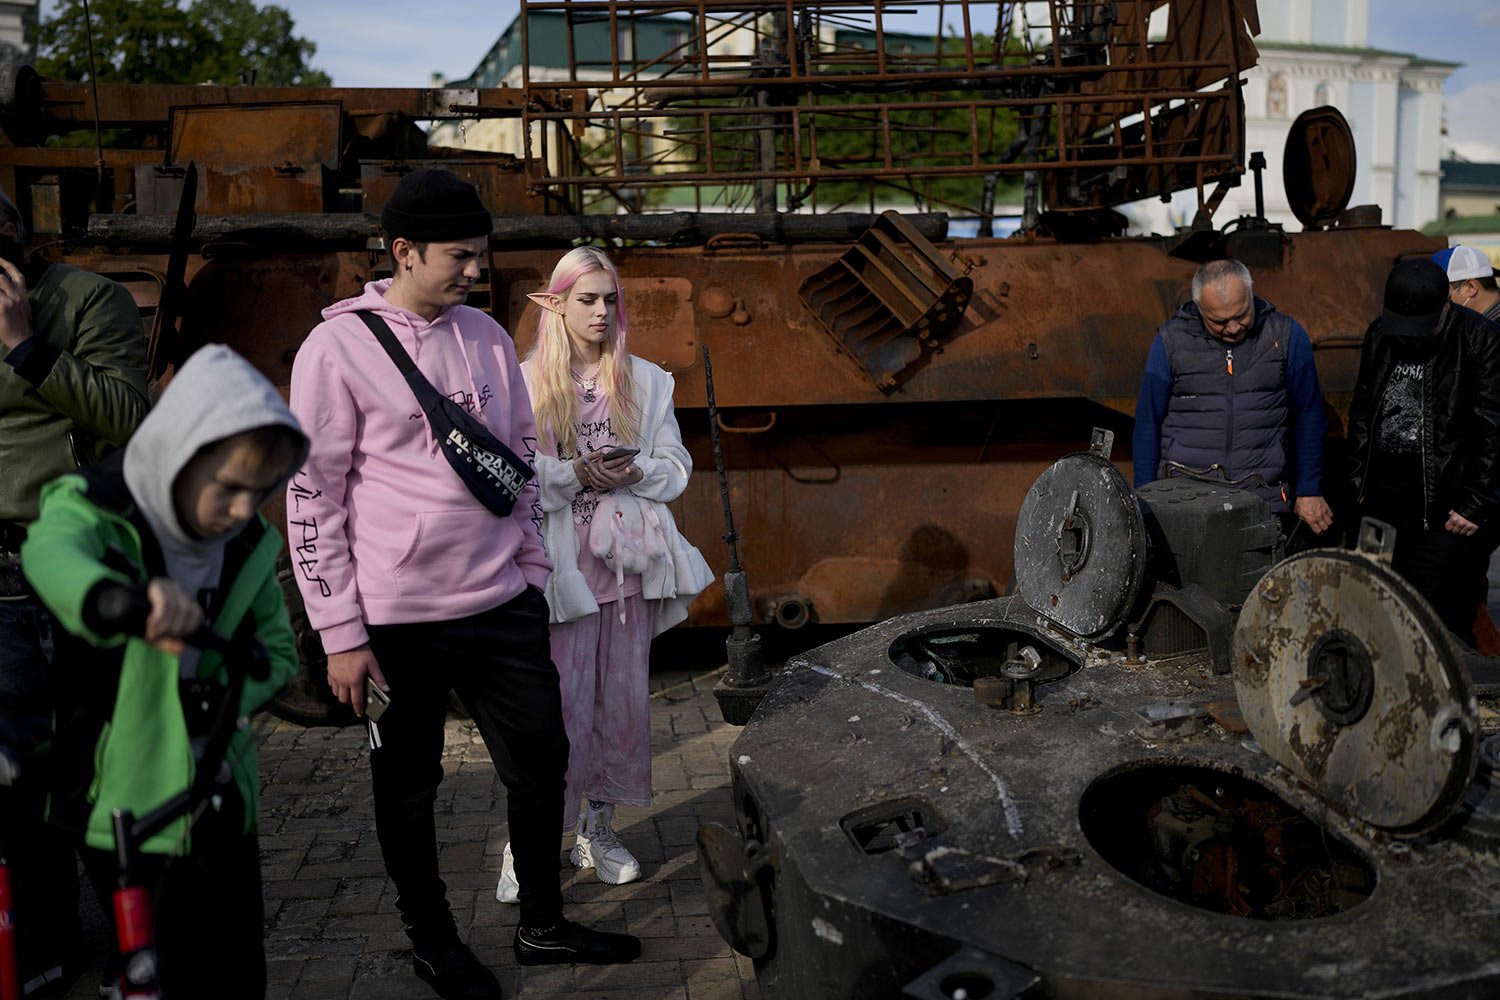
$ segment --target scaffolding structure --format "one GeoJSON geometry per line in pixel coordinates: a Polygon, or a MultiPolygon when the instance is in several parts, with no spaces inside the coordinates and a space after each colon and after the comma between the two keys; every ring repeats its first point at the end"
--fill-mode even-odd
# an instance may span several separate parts
{"type": "Polygon", "coordinates": [[[1210,213],[1215,203],[1209,185],[1237,182],[1245,167],[1240,73],[1258,58],[1250,36],[1258,31],[1254,3],[1240,0],[1054,0],[1025,3],[983,3],[958,0],[859,3],[837,0],[522,0],[524,120],[533,185],[560,196],[577,210],[606,196],[638,211],[652,203],[652,190],[689,187],[728,206],[762,211],[836,208],[858,195],[900,189],[928,206],[987,211],[1005,174],[1023,176],[1028,212],[1097,210],[1129,200],[1194,188],[1210,213]],[[533,15],[565,20],[566,74],[532,72],[533,15]]]}

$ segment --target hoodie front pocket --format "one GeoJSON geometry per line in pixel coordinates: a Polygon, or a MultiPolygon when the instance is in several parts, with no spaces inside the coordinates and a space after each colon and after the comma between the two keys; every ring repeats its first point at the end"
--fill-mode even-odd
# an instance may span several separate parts
{"type": "Polygon", "coordinates": [[[503,543],[503,522],[486,509],[463,509],[419,513],[411,547],[394,568],[398,595],[433,597],[448,593],[462,593],[489,588],[503,574],[511,560],[512,550],[503,543]]]}

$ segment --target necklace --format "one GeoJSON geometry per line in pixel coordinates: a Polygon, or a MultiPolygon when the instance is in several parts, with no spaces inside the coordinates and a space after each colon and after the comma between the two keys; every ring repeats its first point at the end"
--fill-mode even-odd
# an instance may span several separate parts
{"type": "Polygon", "coordinates": [[[596,389],[599,370],[602,363],[602,359],[594,365],[594,371],[591,377],[585,378],[569,367],[570,376],[583,392],[583,402],[588,403],[594,403],[597,399],[596,389]]]}

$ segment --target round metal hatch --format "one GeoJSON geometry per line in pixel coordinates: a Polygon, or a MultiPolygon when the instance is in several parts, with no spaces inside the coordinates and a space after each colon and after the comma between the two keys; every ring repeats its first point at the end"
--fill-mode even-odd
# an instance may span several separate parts
{"type": "Polygon", "coordinates": [[[1017,520],[1014,551],[1015,579],[1018,591],[1029,606],[1075,635],[1091,639],[1104,638],[1119,629],[1134,606],[1144,575],[1146,538],[1140,509],[1123,476],[1097,448],[1063,457],[1040,476],[1028,492],[1017,520]]]}
{"type": "MultiPolygon", "coordinates": [[[[1417,834],[1436,827],[1462,802],[1477,762],[1478,705],[1457,647],[1430,606],[1389,567],[1389,545],[1382,551],[1315,550],[1289,558],[1270,570],[1247,598],[1234,635],[1233,674],[1240,708],[1252,734],[1269,756],[1318,788],[1323,796],[1353,816],[1394,833],[1417,834]]],[[[1366,534],[1384,526],[1366,521],[1366,534]]]]}
{"type": "Polygon", "coordinates": [[[1323,106],[1303,112],[1292,124],[1284,147],[1283,164],[1284,186],[1293,215],[1308,229],[1321,229],[1334,221],[1348,204],[1355,184],[1357,157],[1351,129],[1343,115],[1335,107],[1323,106]]]}

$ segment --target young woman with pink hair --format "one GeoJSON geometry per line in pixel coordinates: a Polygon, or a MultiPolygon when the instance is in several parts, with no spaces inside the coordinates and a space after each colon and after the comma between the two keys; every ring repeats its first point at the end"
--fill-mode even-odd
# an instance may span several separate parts
{"type": "MultiPolygon", "coordinates": [[[[658,366],[626,352],[628,320],[618,272],[603,251],[581,246],[557,263],[546,291],[529,296],[540,308],[535,342],[522,367],[540,435],[535,457],[542,531],[554,569],[545,591],[551,619],[551,652],[559,673],[570,752],[563,826],[578,831],[571,863],[580,868],[594,867],[602,881],[618,885],[640,878],[640,866],[612,828],[615,805],[649,806],[652,784],[647,664],[652,637],[686,618],[688,604],[714,577],[698,551],[681,537],[665,504],[684,493],[692,465],[674,417],[672,376],[658,366]]],[[[519,893],[507,844],[497,898],[514,902],[519,893]]]]}

